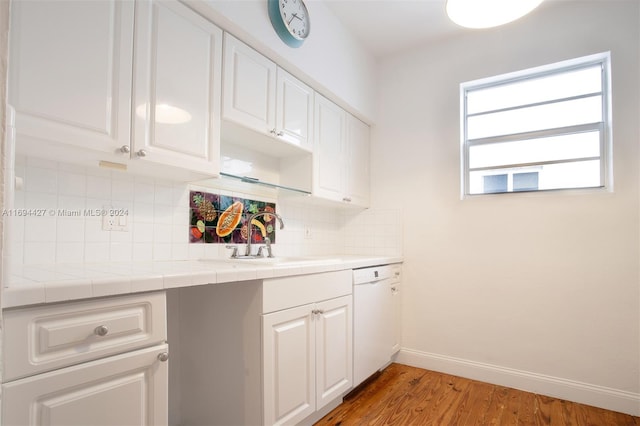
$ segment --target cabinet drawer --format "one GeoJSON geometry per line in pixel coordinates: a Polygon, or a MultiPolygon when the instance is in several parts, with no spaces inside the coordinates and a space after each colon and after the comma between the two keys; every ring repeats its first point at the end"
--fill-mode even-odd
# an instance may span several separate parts
{"type": "Polygon", "coordinates": [[[264,280],[263,285],[263,300],[262,313],[267,313],[315,302],[352,294],[352,270],[342,270],[323,273],[276,278],[264,280]]]}
{"type": "Polygon", "coordinates": [[[10,310],[4,312],[5,333],[4,338],[4,382],[26,376],[160,343],[166,341],[166,308],[164,292],[119,297],[10,310]]]}

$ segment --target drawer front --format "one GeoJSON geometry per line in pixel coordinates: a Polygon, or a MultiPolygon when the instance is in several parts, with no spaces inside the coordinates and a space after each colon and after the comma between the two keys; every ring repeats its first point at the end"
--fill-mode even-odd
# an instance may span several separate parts
{"type": "Polygon", "coordinates": [[[352,294],[352,270],[342,270],[323,273],[295,276],[268,279],[263,281],[263,302],[262,313],[267,313],[342,296],[352,294]]]}
{"type": "Polygon", "coordinates": [[[5,366],[4,382],[9,381],[26,376],[160,343],[166,341],[166,306],[164,292],[117,297],[81,302],[76,302],[4,311],[5,331],[4,344],[5,366]]]}

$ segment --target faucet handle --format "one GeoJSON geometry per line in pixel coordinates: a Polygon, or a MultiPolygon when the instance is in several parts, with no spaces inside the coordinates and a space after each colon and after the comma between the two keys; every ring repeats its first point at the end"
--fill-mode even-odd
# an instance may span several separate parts
{"type": "Polygon", "coordinates": [[[233,250],[231,256],[229,257],[233,258],[237,258],[238,256],[238,246],[230,245],[226,245],[225,248],[233,250]]]}
{"type": "Polygon", "coordinates": [[[261,258],[265,256],[264,255],[263,250],[268,247],[264,245],[260,246],[259,245],[258,251],[256,255],[256,257],[257,257],[261,258]]]}
{"type": "Polygon", "coordinates": [[[266,237],[264,238],[265,244],[264,248],[265,247],[267,251],[267,257],[269,258],[273,258],[274,256],[272,250],[270,237],[266,237]]]}

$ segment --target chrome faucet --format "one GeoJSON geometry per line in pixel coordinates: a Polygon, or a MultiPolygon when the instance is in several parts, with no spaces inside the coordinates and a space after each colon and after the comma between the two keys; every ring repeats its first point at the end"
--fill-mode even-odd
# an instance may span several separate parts
{"type": "MultiPolygon", "coordinates": [[[[249,217],[247,225],[247,243],[246,247],[245,256],[251,256],[252,237],[253,231],[253,227],[252,222],[256,217],[270,215],[275,217],[278,219],[280,226],[279,230],[284,228],[284,224],[282,218],[278,214],[269,212],[260,212],[253,214],[249,217]]],[[[267,257],[272,258],[274,257],[272,251],[270,238],[265,236],[265,244],[267,252],[267,257]]],[[[262,256],[262,251],[263,247],[260,247],[257,256],[260,257],[262,256]]]]}

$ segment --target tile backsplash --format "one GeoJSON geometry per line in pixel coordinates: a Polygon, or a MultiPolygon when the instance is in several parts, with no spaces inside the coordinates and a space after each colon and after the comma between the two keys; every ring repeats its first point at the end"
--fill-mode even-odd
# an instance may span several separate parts
{"type": "Polygon", "coordinates": [[[190,219],[188,228],[190,243],[210,243],[227,244],[231,243],[244,244],[248,241],[249,226],[255,227],[258,232],[252,232],[252,243],[262,243],[266,237],[272,243],[276,243],[276,219],[274,215],[276,211],[275,203],[242,198],[203,191],[190,191],[189,198],[190,219]],[[266,213],[255,218],[249,223],[250,216],[257,213],[266,213]]]}
{"type": "MultiPolygon", "coordinates": [[[[28,213],[19,216],[5,210],[5,217],[11,229],[8,247],[12,264],[19,265],[121,261],[153,261],[229,257],[225,244],[207,244],[203,242],[242,243],[242,225],[234,229],[230,238],[211,235],[221,212],[235,202],[242,201],[245,221],[247,212],[276,209],[276,199],[268,197],[143,177],[116,171],[85,167],[28,157],[15,163],[16,176],[23,178],[24,186],[15,191],[13,213],[20,211],[28,213]],[[200,212],[195,203],[198,194],[212,202],[213,209],[202,207],[207,212],[215,211],[216,219],[204,222],[204,231],[201,240],[192,231],[193,226],[197,229],[200,212]],[[124,230],[103,230],[103,219],[98,212],[112,208],[122,215],[118,223],[124,230]],[[42,210],[44,215],[27,214],[42,210]],[[208,230],[211,237],[204,237],[208,230]]],[[[391,209],[370,209],[363,211],[343,211],[320,204],[292,202],[284,198],[277,201],[277,211],[285,223],[284,229],[278,230],[274,253],[284,256],[338,254],[401,255],[402,212],[391,209]]],[[[270,232],[268,225],[276,222],[261,220],[266,232],[270,232]]],[[[260,226],[255,226],[256,234],[262,234],[260,226]]]]}

